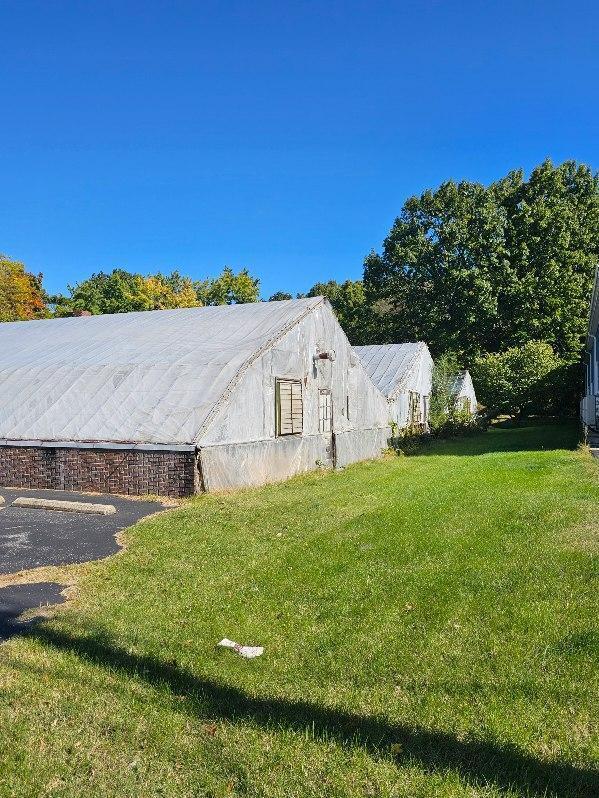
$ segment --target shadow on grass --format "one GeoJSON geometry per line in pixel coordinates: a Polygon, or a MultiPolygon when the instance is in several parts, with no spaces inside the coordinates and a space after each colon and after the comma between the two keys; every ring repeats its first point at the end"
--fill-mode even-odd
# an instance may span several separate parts
{"type": "Polygon", "coordinates": [[[464,437],[445,439],[424,439],[409,452],[409,456],[473,456],[494,453],[528,451],[575,450],[580,442],[579,424],[575,421],[567,420],[560,423],[550,423],[508,427],[493,426],[488,431],[464,437]]]}
{"type": "Polygon", "coordinates": [[[463,741],[448,733],[395,724],[380,716],[367,716],[325,707],[306,701],[250,696],[238,688],[195,675],[173,663],[165,663],[154,657],[131,654],[102,637],[77,637],[48,628],[39,627],[31,631],[30,636],[61,651],[70,652],[91,663],[135,677],[158,687],[166,686],[174,696],[184,696],[187,700],[180,710],[207,720],[241,721],[266,729],[286,728],[304,734],[307,728],[315,739],[331,740],[348,749],[362,747],[374,756],[413,762],[432,773],[452,769],[473,785],[495,785],[503,790],[514,789],[527,796],[566,798],[588,798],[599,793],[599,771],[575,767],[567,763],[542,761],[513,747],[482,741],[463,741]],[[395,756],[391,747],[399,743],[402,753],[395,756]]]}
{"type": "Polygon", "coordinates": [[[11,585],[0,588],[0,642],[6,641],[10,637],[23,631],[42,615],[22,622],[17,619],[27,610],[38,609],[42,606],[60,604],[66,600],[62,593],[64,585],[46,582],[11,585]]]}

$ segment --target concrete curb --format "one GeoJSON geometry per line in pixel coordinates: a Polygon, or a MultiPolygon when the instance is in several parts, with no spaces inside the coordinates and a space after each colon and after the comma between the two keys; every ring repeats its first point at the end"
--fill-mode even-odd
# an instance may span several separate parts
{"type": "Polygon", "coordinates": [[[38,509],[63,511],[66,512],[83,513],[103,515],[110,515],[116,513],[116,508],[112,505],[97,504],[93,503],[69,501],[50,500],[37,498],[19,497],[12,502],[13,506],[38,509]]]}

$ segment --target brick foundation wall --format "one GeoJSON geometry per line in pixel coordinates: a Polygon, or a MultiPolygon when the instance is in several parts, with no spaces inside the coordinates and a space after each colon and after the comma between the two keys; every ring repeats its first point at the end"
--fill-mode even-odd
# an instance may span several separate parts
{"type": "Polygon", "coordinates": [[[35,489],[48,489],[138,495],[151,493],[164,496],[181,497],[188,496],[199,491],[199,479],[194,452],[130,450],[20,446],[0,446],[0,485],[7,487],[17,487],[35,489]]]}

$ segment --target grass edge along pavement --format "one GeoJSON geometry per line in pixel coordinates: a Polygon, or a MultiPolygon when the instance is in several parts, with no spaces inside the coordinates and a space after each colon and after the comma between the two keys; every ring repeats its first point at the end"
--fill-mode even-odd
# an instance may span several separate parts
{"type": "Polygon", "coordinates": [[[80,795],[236,795],[557,796],[591,796],[597,791],[593,720],[596,691],[596,548],[597,469],[586,454],[577,452],[573,426],[493,431],[477,438],[435,443],[422,455],[355,466],[339,474],[312,474],[281,485],[225,496],[201,497],[168,514],[141,522],[127,533],[128,550],[113,559],[86,567],[73,606],[0,650],[0,723],[7,744],[0,753],[0,795],[80,795]],[[213,647],[223,633],[243,642],[266,645],[264,657],[249,663],[213,647]]]}

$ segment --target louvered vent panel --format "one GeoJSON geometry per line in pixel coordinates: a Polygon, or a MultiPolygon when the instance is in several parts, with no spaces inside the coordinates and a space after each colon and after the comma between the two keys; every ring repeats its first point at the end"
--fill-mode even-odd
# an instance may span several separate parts
{"type": "Polygon", "coordinates": [[[303,412],[302,389],[301,381],[289,380],[277,380],[277,435],[300,434],[303,429],[303,412]]]}

